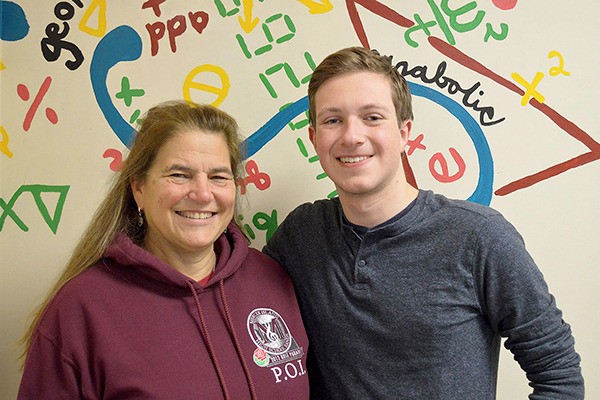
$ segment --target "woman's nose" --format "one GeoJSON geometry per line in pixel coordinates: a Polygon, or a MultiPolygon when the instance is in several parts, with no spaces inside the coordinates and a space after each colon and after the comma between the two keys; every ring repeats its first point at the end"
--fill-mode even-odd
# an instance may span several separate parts
{"type": "Polygon", "coordinates": [[[196,201],[200,203],[206,203],[212,201],[213,195],[208,178],[205,176],[200,176],[193,180],[188,195],[189,198],[196,201]]]}

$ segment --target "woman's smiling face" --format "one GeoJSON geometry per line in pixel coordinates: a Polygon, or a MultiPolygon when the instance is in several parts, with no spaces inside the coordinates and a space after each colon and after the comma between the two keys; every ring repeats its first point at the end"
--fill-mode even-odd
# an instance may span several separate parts
{"type": "Polygon", "coordinates": [[[147,232],[144,243],[147,250],[162,259],[167,261],[171,254],[179,256],[201,254],[212,249],[213,244],[224,231],[233,218],[236,190],[234,175],[231,169],[228,146],[222,134],[192,130],[175,135],[162,147],[147,174],[143,182],[132,181],[132,190],[138,206],[143,210],[147,226],[147,232]]]}

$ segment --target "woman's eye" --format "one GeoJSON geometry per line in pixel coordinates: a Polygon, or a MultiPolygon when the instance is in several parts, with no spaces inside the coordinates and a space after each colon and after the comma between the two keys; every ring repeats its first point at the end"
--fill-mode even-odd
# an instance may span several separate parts
{"type": "Polygon", "coordinates": [[[223,186],[227,185],[231,178],[228,176],[216,175],[218,176],[215,176],[211,177],[212,182],[216,185],[223,186]]]}

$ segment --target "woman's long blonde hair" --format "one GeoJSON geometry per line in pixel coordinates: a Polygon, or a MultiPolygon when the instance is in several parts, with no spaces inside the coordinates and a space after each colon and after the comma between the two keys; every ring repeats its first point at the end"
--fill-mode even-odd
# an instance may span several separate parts
{"type": "MultiPolygon", "coordinates": [[[[108,247],[119,233],[126,233],[135,243],[142,244],[145,234],[145,224],[140,228],[137,223],[139,212],[131,190],[131,183],[133,179],[143,182],[159,151],[173,136],[192,130],[198,130],[206,133],[222,135],[226,141],[229,150],[231,166],[236,182],[240,179],[243,152],[241,148],[242,140],[239,134],[239,129],[235,119],[223,111],[208,105],[200,105],[182,101],[168,101],[157,105],[149,110],[143,118],[139,131],[136,136],[128,156],[121,170],[112,177],[112,183],[106,196],[97,209],[91,221],[81,237],[63,271],[43,302],[31,314],[30,323],[20,341],[24,348],[22,359],[26,356],[30,349],[35,331],[48,305],[64,285],[100,260],[108,247]]],[[[238,215],[238,200],[234,215],[238,215]]]]}

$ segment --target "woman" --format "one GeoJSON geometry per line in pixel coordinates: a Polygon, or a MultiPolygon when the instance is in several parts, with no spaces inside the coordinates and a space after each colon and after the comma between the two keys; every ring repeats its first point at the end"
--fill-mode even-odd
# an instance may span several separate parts
{"type": "Polygon", "coordinates": [[[308,399],[308,382],[305,363],[308,345],[291,282],[283,270],[270,259],[248,246],[246,238],[232,220],[236,209],[236,184],[242,158],[237,123],[228,114],[210,106],[193,105],[183,102],[167,102],[150,109],[145,117],[126,161],[48,298],[41,306],[24,338],[27,353],[18,399],[222,399],[308,399]]]}

